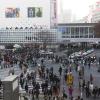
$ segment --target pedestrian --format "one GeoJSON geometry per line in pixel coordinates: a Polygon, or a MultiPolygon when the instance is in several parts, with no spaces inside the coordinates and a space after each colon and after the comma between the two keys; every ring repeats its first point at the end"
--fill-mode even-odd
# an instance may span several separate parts
{"type": "Polygon", "coordinates": [[[82,65],[82,76],[84,76],[84,67],[82,65]]]}
{"type": "Polygon", "coordinates": [[[28,84],[26,83],[25,86],[25,90],[27,94],[28,92],[28,84]]]}
{"type": "Polygon", "coordinates": [[[86,82],[85,84],[85,79],[83,79],[82,88],[83,92],[85,90],[86,82]]]}
{"type": "Polygon", "coordinates": [[[79,65],[78,66],[77,70],[80,75],[80,73],[81,69],[79,65]]]}
{"type": "Polygon", "coordinates": [[[53,75],[53,67],[52,68],[51,66],[50,71],[53,75]]]}
{"type": "Polygon", "coordinates": [[[36,89],[35,93],[36,97],[36,100],[39,100],[39,92],[40,94],[39,89],[36,89]]]}
{"type": "Polygon", "coordinates": [[[62,73],[62,67],[60,65],[59,71],[60,77],[62,73]]]}
{"type": "Polygon", "coordinates": [[[69,98],[72,98],[73,93],[73,89],[71,85],[68,89],[69,93],[69,98]]]}
{"type": "Polygon", "coordinates": [[[24,79],[22,78],[20,78],[20,83],[22,89],[24,84],[24,79]]]}
{"type": "Polygon", "coordinates": [[[64,88],[63,90],[63,99],[67,99],[67,93],[66,95],[64,88]]]}
{"type": "Polygon", "coordinates": [[[90,83],[93,83],[93,76],[94,75],[90,74],[90,83]]]}
{"type": "Polygon", "coordinates": [[[0,89],[2,85],[2,81],[0,79],[0,89]]]}
{"type": "Polygon", "coordinates": [[[32,100],[35,100],[34,95],[35,93],[33,88],[32,90],[32,100]]]}
{"type": "Polygon", "coordinates": [[[29,99],[25,96],[24,95],[24,100],[28,100],[29,99]]]}
{"type": "Polygon", "coordinates": [[[40,90],[39,92],[40,86],[38,82],[35,87],[35,91],[36,99],[39,100],[39,98],[40,90]]]}
{"type": "Polygon", "coordinates": [[[47,67],[46,72],[48,78],[49,73],[49,69],[47,67]]]}
{"type": "Polygon", "coordinates": [[[65,73],[64,78],[66,82],[67,79],[67,73],[65,73]]]}
{"type": "Polygon", "coordinates": [[[89,70],[91,66],[90,60],[88,63],[89,70]]]}
{"type": "Polygon", "coordinates": [[[80,95],[79,97],[78,95],[77,100],[81,100],[80,95]]]}
{"type": "Polygon", "coordinates": [[[86,90],[85,92],[86,94],[87,99],[90,95],[89,87],[87,85],[85,89],[86,90]]]}
{"type": "Polygon", "coordinates": [[[49,100],[51,100],[52,94],[52,90],[51,86],[49,90],[48,88],[48,96],[49,100]]]}
{"type": "Polygon", "coordinates": [[[93,90],[93,94],[94,98],[96,98],[98,91],[98,89],[96,85],[93,90]]]}
{"type": "Polygon", "coordinates": [[[93,83],[90,83],[89,87],[91,95],[92,95],[94,87],[93,83]]]}
{"type": "Polygon", "coordinates": [[[98,96],[100,96],[100,88],[98,88],[98,96]]]}

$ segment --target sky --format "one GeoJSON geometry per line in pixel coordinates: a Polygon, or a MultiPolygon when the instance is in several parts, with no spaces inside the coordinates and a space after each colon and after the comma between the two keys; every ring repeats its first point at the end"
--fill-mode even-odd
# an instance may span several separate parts
{"type": "Polygon", "coordinates": [[[96,1],[99,1],[97,0],[60,0],[62,1],[58,0],[60,5],[61,3],[62,5],[63,10],[69,9],[73,10],[71,11],[77,16],[75,17],[81,18],[87,15],[89,11],[89,5],[95,4],[96,1]]]}

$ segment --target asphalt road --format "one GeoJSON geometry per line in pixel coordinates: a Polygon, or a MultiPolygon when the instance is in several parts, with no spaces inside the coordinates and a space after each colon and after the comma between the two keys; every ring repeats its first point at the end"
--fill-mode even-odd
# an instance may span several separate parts
{"type": "MultiPolygon", "coordinates": [[[[100,87],[100,73],[97,72],[98,67],[97,66],[96,64],[91,64],[91,68],[89,70],[88,66],[85,66],[85,80],[88,81],[89,79],[90,74],[92,73],[94,81],[94,86],[96,86],[100,87]]],[[[74,90],[73,97],[81,96],[80,95],[80,90],[78,88],[78,74],[74,71],[76,70],[73,70],[74,80],[74,90]]],[[[49,60],[45,60],[45,62],[44,62],[47,68],[48,66],[48,68],[53,67],[54,69],[54,73],[55,73],[59,74],[58,73],[59,66],[62,64],[58,64],[52,63],[52,61],[51,60],[47,61],[49,60]]],[[[7,75],[8,77],[9,70],[11,69],[8,68],[6,69],[0,69],[0,79],[2,79],[3,80],[7,75]]],[[[64,82],[63,78],[64,80],[63,75],[62,73],[61,80],[61,88],[60,95],[62,92],[64,87],[64,90],[65,88],[67,95],[68,93],[68,88],[65,81],[64,82]]],[[[19,65],[15,65],[14,68],[16,76],[17,74],[18,76],[21,72],[21,71],[18,66],[19,65]]],[[[88,56],[97,55],[95,56],[100,57],[100,50],[96,50],[91,54],[88,56]]],[[[84,100],[93,100],[95,99],[93,97],[87,98],[86,99],[85,94],[83,94],[84,100]]],[[[29,68],[29,70],[34,70],[37,68],[35,67],[33,68],[29,68]]],[[[99,98],[97,98],[94,100],[100,100],[100,96],[99,98]]],[[[57,53],[57,55],[62,55],[59,53],[61,52],[57,53]]],[[[38,63],[40,63],[40,60],[38,60],[38,63]]],[[[62,53],[63,55],[63,52],[62,53]]]]}

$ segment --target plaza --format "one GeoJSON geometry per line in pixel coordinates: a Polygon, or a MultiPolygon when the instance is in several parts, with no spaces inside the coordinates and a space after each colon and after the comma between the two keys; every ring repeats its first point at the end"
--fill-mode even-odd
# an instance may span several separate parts
{"type": "Polygon", "coordinates": [[[23,0],[3,0],[0,6],[0,13],[1,11],[0,18],[0,100],[100,100],[100,38],[96,36],[97,34],[94,29],[97,23],[90,23],[85,21],[84,23],[73,23],[59,22],[57,17],[61,17],[56,13],[58,13],[57,0],[27,0],[29,1],[23,0]]]}

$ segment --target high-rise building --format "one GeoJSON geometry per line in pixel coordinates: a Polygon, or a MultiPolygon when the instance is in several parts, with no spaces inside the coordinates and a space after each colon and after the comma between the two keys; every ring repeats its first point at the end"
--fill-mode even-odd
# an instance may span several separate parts
{"type": "Polygon", "coordinates": [[[95,22],[96,23],[100,21],[100,0],[97,2],[96,1],[95,7],[92,12],[92,22],[95,22]]]}
{"type": "Polygon", "coordinates": [[[74,23],[88,23],[88,16],[86,16],[81,19],[74,21],[74,23]]]}
{"type": "Polygon", "coordinates": [[[58,16],[58,23],[62,23],[63,19],[62,17],[63,15],[63,7],[62,0],[58,0],[58,12],[57,10],[58,16]]]}
{"type": "Polygon", "coordinates": [[[63,20],[62,19],[63,23],[71,23],[72,21],[72,11],[69,9],[65,10],[63,10],[63,12],[62,16],[63,20]]]}
{"type": "Polygon", "coordinates": [[[64,9],[63,6],[63,0],[58,0],[58,10],[59,8],[58,15],[58,23],[69,23],[73,21],[72,14],[72,13],[71,9],[64,9]]]}

